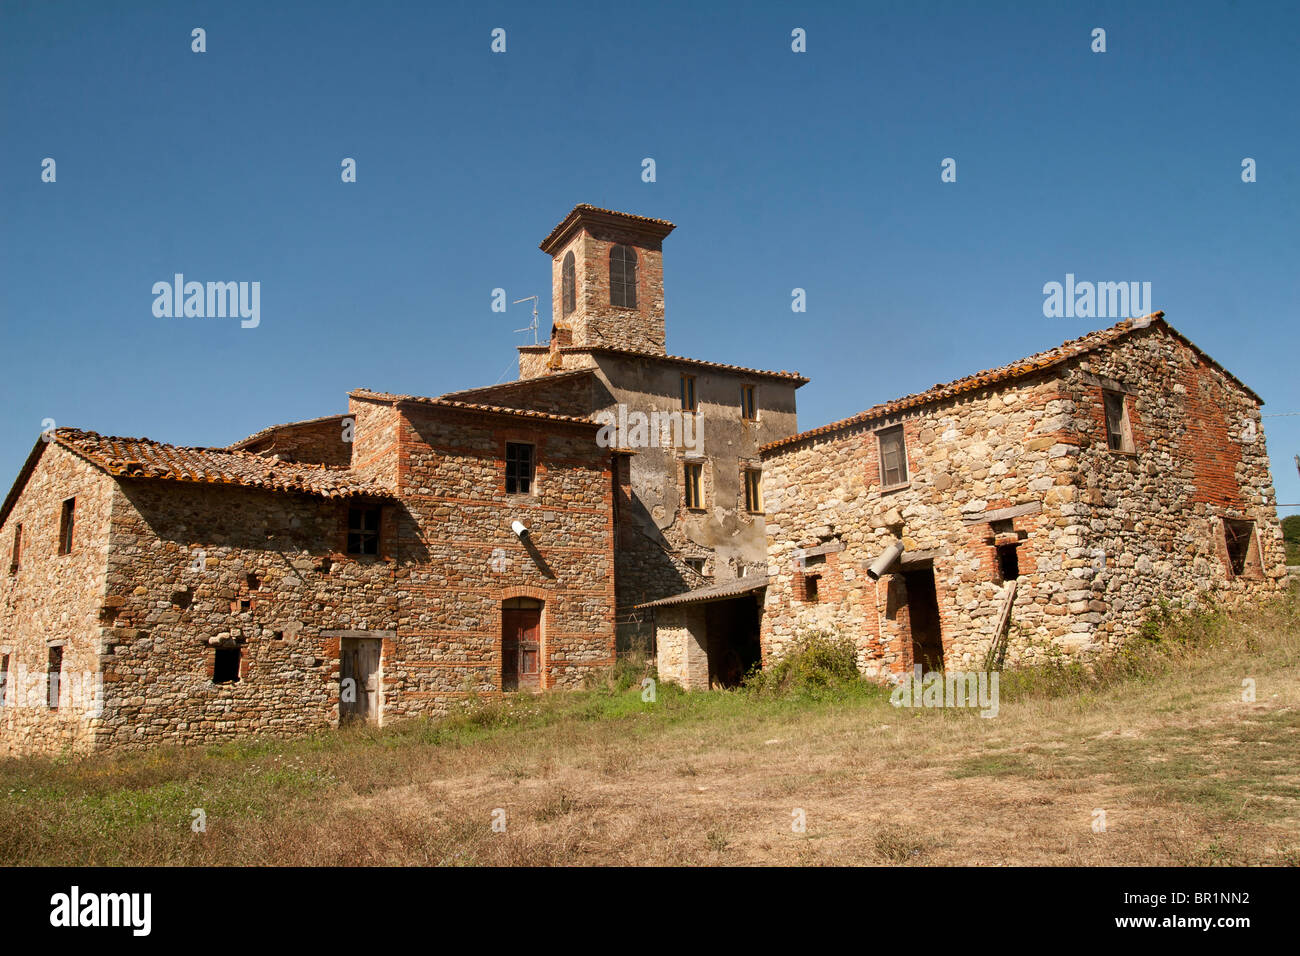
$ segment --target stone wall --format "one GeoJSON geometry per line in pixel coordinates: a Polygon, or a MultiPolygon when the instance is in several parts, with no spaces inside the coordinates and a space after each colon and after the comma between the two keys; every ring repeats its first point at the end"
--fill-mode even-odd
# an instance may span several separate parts
{"type": "Polygon", "coordinates": [[[0,709],[0,754],[91,750],[103,723],[93,696],[100,692],[101,615],[106,588],[112,480],[62,446],[52,443],[45,445],[19,497],[0,529],[0,654],[8,656],[4,707],[0,709]],[[59,709],[49,710],[46,678],[50,647],[56,643],[63,647],[59,709]],[[75,497],[72,552],[59,554],[59,536],[63,500],[75,497]],[[13,568],[14,540],[20,525],[22,542],[18,566],[13,568]]]}
{"type": "Polygon", "coordinates": [[[1218,596],[1267,593],[1282,577],[1279,535],[1257,407],[1246,392],[1159,325],[1107,348],[1038,375],[854,425],[771,450],[764,456],[769,564],[763,631],[764,657],[780,656],[797,635],[816,629],[835,630],[856,640],[862,668],[868,674],[900,673],[913,667],[908,596],[901,567],[874,583],[865,573],[869,563],[900,537],[915,569],[933,568],[946,663],[952,668],[981,665],[992,639],[1005,588],[998,562],[998,545],[1015,545],[1020,573],[1006,660],[1010,665],[1111,649],[1134,632],[1159,596],[1185,600],[1207,590],[1218,596]],[[1223,533],[1213,522],[1217,512],[1255,519],[1262,547],[1260,568],[1235,578],[1214,555],[1223,533]],[[1103,374],[1126,389],[1136,448],[1132,455],[1108,450],[1100,378],[1103,374]],[[906,441],[910,481],[899,489],[882,489],[877,431],[902,424],[906,441]],[[1258,439],[1244,445],[1222,439],[1253,418],[1258,439]],[[811,565],[799,560],[800,549],[840,544],[811,565]],[[817,601],[806,600],[804,579],[817,575],[817,601]]]}
{"type": "Polygon", "coordinates": [[[345,440],[344,423],[346,416],[339,415],[308,421],[283,425],[265,430],[230,447],[269,457],[277,457],[288,461],[345,467],[351,464],[352,442],[345,440]]]}
{"type": "Polygon", "coordinates": [[[614,659],[612,484],[608,454],[593,441],[596,426],[402,401],[355,400],[362,463],[394,477],[392,499],[333,499],[230,485],[108,477],[57,445],[46,449],[3,529],[3,541],[21,521],[26,542],[18,572],[3,576],[5,645],[13,670],[44,668],[47,640],[67,640],[64,670],[102,672],[103,714],[93,719],[42,708],[3,708],[5,753],[131,747],[167,742],[205,742],[255,732],[297,734],[338,724],[341,639],[365,635],[381,640],[381,721],[441,713],[470,693],[492,695],[501,692],[501,604],[523,596],[542,600],[542,687],[571,687],[614,659]],[[347,554],[347,509],[360,503],[382,507],[378,555],[347,554]],[[537,447],[536,483],[530,495],[505,493],[505,442],[528,441],[537,447]],[[69,556],[54,555],[59,505],[77,495],[76,545],[69,556]],[[218,650],[239,652],[239,681],[213,683],[218,650]],[[514,519],[531,528],[525,541],[510,531],[514,519]]]}

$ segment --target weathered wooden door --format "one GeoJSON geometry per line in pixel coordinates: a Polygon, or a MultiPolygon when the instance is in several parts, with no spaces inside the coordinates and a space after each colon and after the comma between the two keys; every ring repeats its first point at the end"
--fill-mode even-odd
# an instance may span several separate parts
{"type": "Polygon", "coordinates": [[[380,671],[381,641],[377,638],[342,638],[340,650],[341,661],[340,674],[340,723],[356,720],[378,724],[382,689],[380,671]]]}
{"type": "Polygon", "coordinates": [[[540,607],[507,607],[502,610],[503,647],[502,690],[509,691],[540,688],[540,607]]]}

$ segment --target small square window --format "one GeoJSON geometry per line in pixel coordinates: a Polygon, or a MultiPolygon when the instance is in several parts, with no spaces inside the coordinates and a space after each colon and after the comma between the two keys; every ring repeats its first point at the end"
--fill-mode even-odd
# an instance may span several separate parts
{"type": "Polygon", "coordinates": [[[701,487],[702,483],[702,464],[686,463],[684,467],[684,496],[686,508],[697,509],[703,508],[701,487]]]}
{"type": "Polygon", "coordinates": [[[902,485],[908,482],[908,473],[904,433],[902,425],[877,432],[880,464],[880,473],[882,485],[887,488],[902,485]]]}
{"type": "Polygon", "coordinates": [[[380,506],[356,506],[348,508],[347,551],[348,555],[377,555],[379,551],[379,541],[382,510],[380,506]]]}
{"type": "Polygon", "coordinates": [[[1125,396],[1121,392],[1103,391],[1107,431],[1108,445],[1109,449],[1122,452],[1134,452],[1125,396]]]}
{"type": "Polygon", "coordinates": [[[60,519],[58,554],[68,554],[72,552],[74,536],[75,497],[64,500],[62,504],[60,519]]]}
{"type": "Polygon", "coordinates": [[[532,492],[534,476],[534,445],[525,443],[506,442],[506,494],[528,494],[532,492]]]}
{"type": "Polygon", "coordinates": [[[695,376],[683,374],[681,377],[681,407],[683,411],[697,411],[696,382],[695,376]]]}
{"type": "Polygon", "coordinates": [[[234,683],[240,680],[241,651],[237,645],[232,647],[217,647],[214,652],[213,679],[214,684],[234,683]]]}
{"type": "Polygon", "coordinates": [[[743,419],[749,421],[757,421],[757,410],[755,392],[755,386],[751,385],[741,385],[741,410],[743,419]]]}
{"type": "Polygon", "coordinates": [[[705,562],[705,558],[687,558],[683,560],[687,567],[702,577],[704,576],[705,562]]]}

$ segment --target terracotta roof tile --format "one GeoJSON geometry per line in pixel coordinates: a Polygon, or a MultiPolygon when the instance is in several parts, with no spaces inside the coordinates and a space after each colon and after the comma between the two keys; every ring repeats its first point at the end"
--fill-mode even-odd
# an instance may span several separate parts
{"type": "Polygon", "coordinates": [[[227,446],[227,449],[237,450],[279,431],[306,425],[315,425],[330,421],[341,421],[346,415],[341,413],[333,415],[322,416],[311,419],[269,426],[227,446]]]}
{"type": "Polygon", "coordinates": [[[58,428],[53,431],[53,441],[85,459],[115,477],[166,480],[211,484],[227,484],[276,491],[301,493],[333,498],[360,495],[390,496],[391,490],[374,481],[363,478],[345,468],[331,466],[284,462],[240,450],[177,446],[140,438],[109,437],[73,428],[58,428]]]}
{"type": "MultiPolygon", "coordinates": [[[[797,382],[801,385],[807,383],[811,380],[797,372],[783,370],[777,371],[763,370],[729,364],[652,352],[619,348],[608,346],[564,346],[558,350],[563,353],[598,353],[619,355],[656,360],[688,366],[717,369],[736,372],[757,377],[777,378],[797,382]]],[[[549,345],[525,346],[517,346],[519,351],[549,351],[549,345]]]]}
{"type": "Polygon", "coordinates": [[[601,219],[644,227],[644,230],[662,238],[675,228],[674,224],[666,220],[647,217],[607,209],[584,203],[578,203],[538,246],[545,252],[550,253],[553,245],[582,218],[601,219]]]}
{"type": "Polygon", "coordinates": [[[392,403],[416,403],[441,407],[467,410],[568,423],[588,425],[594,428],[599,424],[589,417],[578,417],[488,404],[467,402],[437,397],[426,397],[375,392],[364,388],[358,388],[349,393],[349,397],[392,403]]]}
{"type": "Polygon", "coordinates": [[[1133,332],[1156,324],[1194,350],[1197,354],[1220,370],[1258,401],[1257,395],[1165,321],[1163,311],[1158,311],[1144,317],[1124,320],[1111,327],[1095,331],[1051,349],[1032,355],[996,369],[981,371],[945,384],[938,384],[927,390],[879,404],[853,416],[764,445],[759,450],[764,453],[867,422],[908,409],[943,400],[1039,372],[1111,344],[1133,332]]]}

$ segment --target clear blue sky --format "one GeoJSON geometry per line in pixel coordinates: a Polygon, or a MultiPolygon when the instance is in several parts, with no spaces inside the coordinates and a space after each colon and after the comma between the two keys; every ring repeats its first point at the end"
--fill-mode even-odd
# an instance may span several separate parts
{"type": "MultiPolygon", "coordinates": [[[[354,386],[427,395],[511,378],[529,307],[490,312],[491,289],[543,297],[541,327],[549,329],[549,262],[536,245],[578,201],[675,221],[664,246],[669,351],[673,353],[811,375],[799,398],[800,426],[811,428],[878,402],[1051,346],[1111,320],[1043,318],[1043,283],[1065,278],[1151,281],[1155,308],[1267,399],[1266,413],[1299,412],[1297,299],[1300,288],[1300,16],[1294,3],[949,3],[825,4],[61,2],[0,2],[0,397],[0,484],[7,488],[47,417],[61,424],[187,444],[225,444],[267,425],[342,411],[354,386]],[[261,282],[261,326],[242,330],[237,320],[154,318],[151,286],[179,271],[192,279],[261,282]],[[358,183],[340,182],[342,158],[358,160],[358,183]],[[807,289],[807,313],[790,312],[791,288],[807,289]],[[958,182],[940,183],[942,158],[957,159],[958,182]],[[1241,182],[1242,157],[1258,161],[1258,182],[1241,182]],[[1092,28],[1107,30],[1107,53],[1090,52],[1092,28]],[[192,28],[207,30],[207,53],[191,53],[192,28]],[[57,183],[41,183],[43,158],[57,160],[57,183]],[[490,52],[494,27],[506,29],[507,53],[490,52]],[[793,28],[807,30],[807,53],[791,52],[793,28]],[[641,181],[642,158],[656,159],[657,183],[641,181]]],[[[1300,502],[1300,416],[1264,420],[1281,501],[1300,502]]]]}

